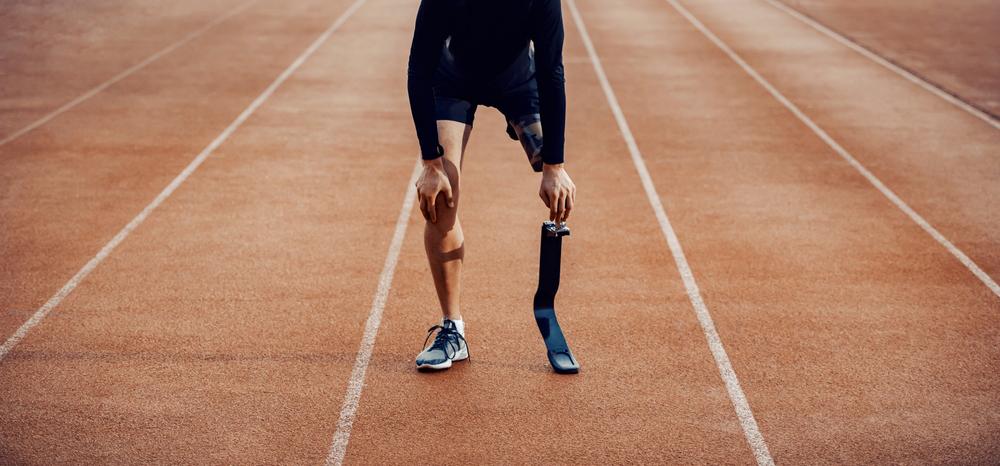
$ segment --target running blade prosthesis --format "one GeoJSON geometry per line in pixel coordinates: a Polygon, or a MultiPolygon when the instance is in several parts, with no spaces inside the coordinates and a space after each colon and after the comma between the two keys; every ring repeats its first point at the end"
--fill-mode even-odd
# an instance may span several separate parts
{"type": "Polygon", "coordinates": [[[554,306],[554,299],[559,287],[562,237],[570,234],[569,228],[564,224],[547,221],[542,224],[541,231],[540,263],[539,268],[539,284],[534,299],[534,311],[535,319],[547,349],[548,360],[556,373],[572,374],[579,372],[579,365],[572,353],[557,321],[554,306]]]}

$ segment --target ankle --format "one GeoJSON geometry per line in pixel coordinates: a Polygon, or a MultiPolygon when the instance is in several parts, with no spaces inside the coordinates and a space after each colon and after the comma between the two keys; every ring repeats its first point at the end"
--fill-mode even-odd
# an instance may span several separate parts
{"type": "Polygon", "coordinates": [[[455,324],[456,329],[458,333],[464,336],[464,332],[465,328],[464,326],[464,322],[460,316],[456,317],[447,317],[443,318],[442,325],[446,321],[450,321],[455,324]]]}

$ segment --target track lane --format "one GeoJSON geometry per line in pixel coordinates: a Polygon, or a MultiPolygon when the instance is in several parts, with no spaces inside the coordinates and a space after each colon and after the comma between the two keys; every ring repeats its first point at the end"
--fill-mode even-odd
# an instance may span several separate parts
{"type": "Polygon", "coordinates": [[[126,69],[243,6],[247,0],[181,1],[150,5],[124,0],[99,0],[90,2],[40,1],[7,2],[0,14],[0,75],[4,84],[0,91],[0,145],[4,144],[10,136],[32,122],[126,69]]]}
{"type": "Polygon", "coordinates": [[[917,212],[968,256],[995,282],[1000,279],[1000,163],[1000,131],[881,67],[765,2],[681,2],[723,41],[760,73],[917,212]]]}
{"type": "MultiPolygon", "coordinates": [[[[579,188],[579,206],[572,221],[573,235],[564,242],[563,277],[557,305],[563,327],[583,368],[577,377],[552,374],[531,315],[531,297],[537,282],[538,226],[547,211],[537,198],[538,178],[532,175],[518,145],[504,136],[502,120],[493,109],[480,108],[465,164],[461,212],[467,243],[463,306],[471,347],[471,360],[440,374],[416,373],[413,362],[428,327],[440,318],[421,243],[422,217],[413,214],[348,446],[345,464],[427,463],[434,462],[567,464],[572,463],[671,462],[750,464],[754,461],[672,260],[570,16],[566,13],[567,38],[566,57],[569,92],[568,167],[579,188]]],[[[409,33],[413,15],[399,16],[401,27],[409,33]]]]}
{"type": "Polygon", "coordinates": [[[619,95],[640,147],[660,149],[644,151],[649,169],[677,230],[751,406],[777,463],[865,463],[939,461],[986,461],[996,453],[998,390],[995,374],[1000,368],[996,319],[1000,305],[989,290],[891,204],[736,65],[662,0],[645,0],[614,8],[593,0],[579,2],[611,80],[619,95]]]}
{"type": "Polygon", "coordinates": [[[587,30],[582,16],[573,0],[569,0],[568,4],[575,22],[581,33],[582,39],[622,136],[625,141],[640,180],[681,277],[688,296],[724,383],[748,443],[759,465],[775,465],[769,452],[735,372],[712,319],[679,239],[664,208],[637,143],[618,100],[616,92],[608,79],[599,55],[587,30]]]}
{"type": "Polygon", "coordinates": [[[385,6],[380,9],[363,8],[338,32],[171,197],[79,289],[0,366],[0,387],[5,420],[0,425],[0,456],[28,461],[42,457],[48,462],[122,462],[319,463],[324,458],[360,333],[382,258],[391,233],[391,219],[399,206],[412,165],[412,137],[384,138],[384,134],[404,135],[411,124],[406,113],[385,110],[405,106],[405,93],[382,92],[401,85],[405,75],[399,68],[406,51],[383,42],[385,6]],[[359,118],[380,124],[358,126],[359,118]]]}
{"type": "Polygon", "coordinates": [[[0,336],[5,341],[146,205],[282,71],[347,5],[349,1],[324,2],[309,0],[292,3],[263,1],[238,17],[223,24],[41,128],[0,148],[0,268],[0,336]],[[299,25],[290,29],[287,21],[299,25]]]}
{"type": "Polygon", "coordinates": [[[995,127],[1000,113],[1000,61],[996,57],[996,50],[1000,49],[1000,37],[995,33],[996,25],[1000,23],[1000,5],[990,0],[967,0],[960,2],[941,2],[933,0],[895,0],[867,3],[841,2],[826,2],[810,0],[774,0],[770,2],[809,16],[842,35],[926,79],[948,92],[992,114],[995,127]]]}

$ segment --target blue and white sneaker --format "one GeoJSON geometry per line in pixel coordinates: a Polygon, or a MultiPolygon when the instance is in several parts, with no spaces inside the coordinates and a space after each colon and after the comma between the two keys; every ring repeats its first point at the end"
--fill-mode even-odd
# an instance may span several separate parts
{"type": "Polygon", "coordinates": [[[416,358],[417,370],[437,370],[446,369],[452,366],[453,361],[466,360],[469,356],[468,346],[463,335],[459,331],[455,323],[447,319],[440,325],[436,325],[430,328],[424,343],[426,347],[416,358]],[[430,346],[426,346],[428,341],[435,330],[439,331],[430,346]]]}

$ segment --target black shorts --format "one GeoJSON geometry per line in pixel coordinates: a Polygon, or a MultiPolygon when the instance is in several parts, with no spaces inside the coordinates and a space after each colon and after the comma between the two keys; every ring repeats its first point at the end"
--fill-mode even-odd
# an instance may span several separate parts
{"type": "Polygon", "coordinates": [[[435,76],[434,89],[437,120],[450,120],[472,125],[477,107],[481,105],[497,108],[505,117],[507,121],[517,121],[526,117],[537,116],[540,112],[533,54],[528,48],[506,69],[496,76],[486,78],[465,76],[455,64],[454,59],[445,47],[435,76]]]}

